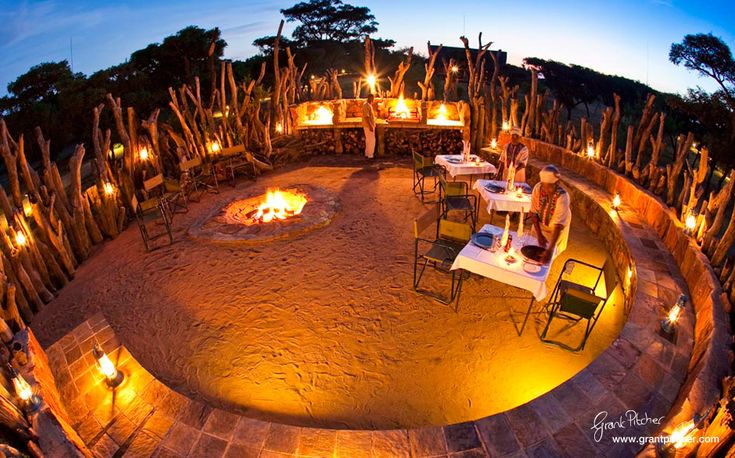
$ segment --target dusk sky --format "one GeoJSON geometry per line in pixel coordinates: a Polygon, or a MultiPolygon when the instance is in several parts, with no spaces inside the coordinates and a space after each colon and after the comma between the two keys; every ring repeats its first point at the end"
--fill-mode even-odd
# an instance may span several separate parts
{"type": "MultiPolygon", "coordinates": [[[[605,73],[617,74],[648,83],[659,90],[680,92],[697,85],[714,90],[712,83],[668,62],[668,51],[672,42],[679,42],[686,33],[714,33],[735,49],[735,17],[732,0],[704,2],[667,0],[569,1],[542,2],[536,1],[499,2],[489,0],[413,1],[357,0],[349,3],[370,7],[379,23],[379,31],[375,36],[395,39],[399,47],[411,46],[425,54],[427,39],[434,44],[461,46],[458,37],[464,33],[476,44],[478,32],[483,31],[483,38],[494,42],[493,48],[507,50],[510,63],[519,64],[523,58],[531,56],[584,65],[605,73]]],[[[206,28],[219,26],[228,45],[224,54],[227,58],[244,59],[258,52],[251,44],[255,38],[275,33],[280,16],[279,9],[293,5],[296,1],[203,1],[181,0],[147,1],[72,1],[66,0],[30,1],[0,0],[0,94],[6,94],[6,85],[35,64],[71,58],[70,40],[73,44],[73,70],[87,74],[123,62],[132,52],[190,25],[206,28]]]]}

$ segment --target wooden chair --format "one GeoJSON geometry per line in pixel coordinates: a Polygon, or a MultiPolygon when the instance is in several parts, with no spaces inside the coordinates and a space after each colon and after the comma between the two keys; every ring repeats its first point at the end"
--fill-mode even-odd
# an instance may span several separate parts
{"type": "Polygon", "coordinates": [[[139,202],[136,196],[133,196],[131,206],[134,210],[135,216],[144,244],[146,251],[150,251],[151,247],[150,242],[159,238],[167,235],[169,239],[169,244],[173,244],[172,223],[172,215],[167,203],[159,197],[150,198],[143,201],[139,202]],[[154,224],[162,224],[166,231],[155,234],[149,231],[148,226],[154,224]]]}
{"type": "Polygon", "coordinates": [[[184,192],[188,199],[199,201],[204,193],[208,192],[219,193],[217,176],[211,164],[204,164],[200,156],[194,157],[196,158],[181,162],[179,166],[182,173],[182,177],[181,181],[184,192]]]}
{"type": "Polygon", "coordinates": [[[616,271],[612,260],[608,259],[601,268],[575,259],[569,259],[565,263],[562,271],[552,292],[551,299],[547,305],[550,309],[548,321],[540,337],[542,341],[553,344],[574,352],[583,350],[589,337],[612,294],[619,283],[616,271]],[[546,338],[551,322],[556,318],[564,319],[576,322],[586,320],[586,326],[581,343],[577,346],[573,347],[562,342],[546,338]],[[576,283],[562,277],[569,277],[577,264],[584,266],[597,272],[595,283],[591,286],[576,283]],[[596,291],[600,281],[604,277],[605,284],[604,297],[597,296],[596,291]]]}
{"type": "Polygon", "coordinates": [[[443,173],[437,168],[433,162],[433,158],[423,156],[419,153],[413,150],[413,190],[416,195],[420,197],[421,201],[424,202],[426,194],[431,194],[435,192],[437,188],[437,177],[443,173]],[[425,190],[425,182],[427,178],[433,179],[434,182],[431,191],[425,190]]]}
{"type": "Polygon", "coordinates": [[[450,269],[459,253],[469,240],[473,231],[468,224],[451,221],[441,218],[441,213],[438,204],[414,221],[415,243],[415,254],[413,278],[413,288],[417,293],[430,296],[444,304],[449,304],[456,299],[458,308],[462,279],[462,274],[450,269]],[[419,288],[426,267],[430,263],[435,270],[451,275],[450,293],[448,297],[439,295],[433,292],[419,288]],[[422,238],[421,234],[432,225],[436,225],[436,234],[433,240],[422,238]],[[423,263],[419,271],[419,262],[423,263]]]}
{"type": "Polygon", "coordinates": [[[469,218],[471,222],[472,231],[474,232],[476,226],[477,204],[477,196],[470,192],[468,183],[462,181],[448,182],[443,174],[439,174],[439,197],[443,218],[447,218],[450,212],[461,212],[464,217],[464,223],[469,218]]]}

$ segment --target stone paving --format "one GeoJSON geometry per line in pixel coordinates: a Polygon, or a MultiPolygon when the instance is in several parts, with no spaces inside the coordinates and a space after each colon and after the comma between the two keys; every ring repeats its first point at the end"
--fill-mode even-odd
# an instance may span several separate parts
{"type": "MultiPolygon", "coordinates": [[[[631,409],[650,418],[667,415],[686,375],[692,348],[693,316],[689,310],[682,316],[675,339],[668,339],[657,333],[660,319],[685,286],[668,251],[652,230],[644,225],[638,215],[624,207],[616,217],[611,215],[631,253],[637,284],[629,318],[619,338],[589,366],[565,383],[533,401],[504,413],[461,424],[408,430],[358,431],[303,428],[255,420],[210,407],[171,390],[148,373],[122,346],[102,315],[97,314],[45,350],[73,426],[96,456],[221,457],[323,457],[382,457],[587,456],[633,456],[641,447],[637,445],[612,443],[613,434],[634,437],[653,434],[659,426],[651,423],[608,432],[597,442],[592,425],[600,412],[607,412],[607,421],[616,420],[631,409]],[[98,341],[127,378],[115,391],[108,388],[94,366],[91,349],[98,341]]],[[[584,194],[604,212],[608,212],[610,196],[578,176],[563,171],[566,184],[575,189],[575,196],[584,194]]]]}

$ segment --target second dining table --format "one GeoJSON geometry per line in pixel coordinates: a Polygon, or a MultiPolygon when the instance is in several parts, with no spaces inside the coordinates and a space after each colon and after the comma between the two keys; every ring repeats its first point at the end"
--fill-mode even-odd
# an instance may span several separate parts
{"type": "Polygon", "coordinates": [[[493,211],[510,212],[521,212],[528,213],[531,208],[531,187],[525,183],[519,183],[513,186],[515,189],[511,191],[506,191],[506,181],[479,179],[474,184],[473,188],[478,191],[483,200],[487,203],[487,210],[490,215],[493,211]]]}
{"type": "Polygon", "coordinates": [[[471,155],[469,161],[465,161],[460,153],[453,155],[437,155],[434,160],[434,163],[443,167],[451,177],[455,179],[459,176],[465,176],[486,175],[493,176],[498,171],[494,165],[475,155],[471,155]]]}

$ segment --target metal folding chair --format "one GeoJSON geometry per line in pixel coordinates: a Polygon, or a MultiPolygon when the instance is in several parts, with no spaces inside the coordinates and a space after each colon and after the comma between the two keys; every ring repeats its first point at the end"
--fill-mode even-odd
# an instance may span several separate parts
{"type": "Polygon", "coordinates": [[[619,283],[618,278],[613,262],[609,259],[600,267],[574,259],[570,259],[566,261],[552,292],[551,299],[547,305],[549,309],[549,317],[545,327],[540,337],[542,341],[556,345],[574,352],[583,350],[589,337],[612,294],[619,283]],[[559,341],[546,338],[551,323],[555,318],[566,319],[574,322],[587,321],[582,341],[578,346],[574,347],[559,341]],[[592,286],[576,283],[562,277],[571,275],[576,265],[581,265],[597,271],[597,278],[592,286]],[[605,285],[604,297],[598,296],[596,292],[599,282],[604,278],[605,285]]]}
{"type": "Polygon", "coordinates": [[[476,226],[477,202],[477,196],[470,192],[468,183],[461,181],[448,182],[443,174],[439,174],[439,196],[442,213],[442,218],[447,218],[450,212],[460,212],[464,214],[464,222],[470,219],[473,232],[476,226]]]}
{"type": "Polygon", "coordinates": [[[433,158],[423,156],[419,153],[413,150],[413,166],[414,170],[413,177],[413,191],[424,203],[426,194],[433,194],[437,188],[437,181],[442,172],[433,162],[433,158]],[[425,190],[425,182],[427,178],[431,178],[434,182],[431,191],[425,190]]]}
{"type": "Polygon", "coordinates": [[[415,254],[413,278],[413,288],[417,293],[430,296],[444,304],[451,304],[456,298],[458,305],[461,289],[462,273],[451,270],[451,266],[459,253],[469,240],[473,231],[469,225],[440,218],[439,206],[435,206],[414,221],[415,243],[415,254]],[[430,262],[435,270],[451,275],[450,293],[448,297],[420,288],[420,283],[426,268],[430,262]],[[422,238],[421,234],[427,229],[436,223],[436,234],[434,240],[422,238]],[[420,269],[418,263],[423,262],[420,269]]]}
{"type": "Polygon", "coordinates": [[[207,192],[219,193],[218,181],[211,164],[204,164],[201,157],[198,156],[194,158],[180,163],[180,169],[182,173],[181,181],[184,192],[188,199],[196,201],[200,200],[202,195],[207,192]]]}
{"type": "Polygon", "coordinates": [[[151,251],[150,242],[164,236],[168,235],[169,240],[169,244],[173,244],[172,223],[172,215],[167,202],[159,197],[150,198],[143,201],[139,202],[136,196],[132,196],[131,206],[134,210],[135,216],[144,244],[146,251],[151,251]],[[159,218],[166,231],[154,234],[148,231],[148,224],[158,224],[159,218]]]}

